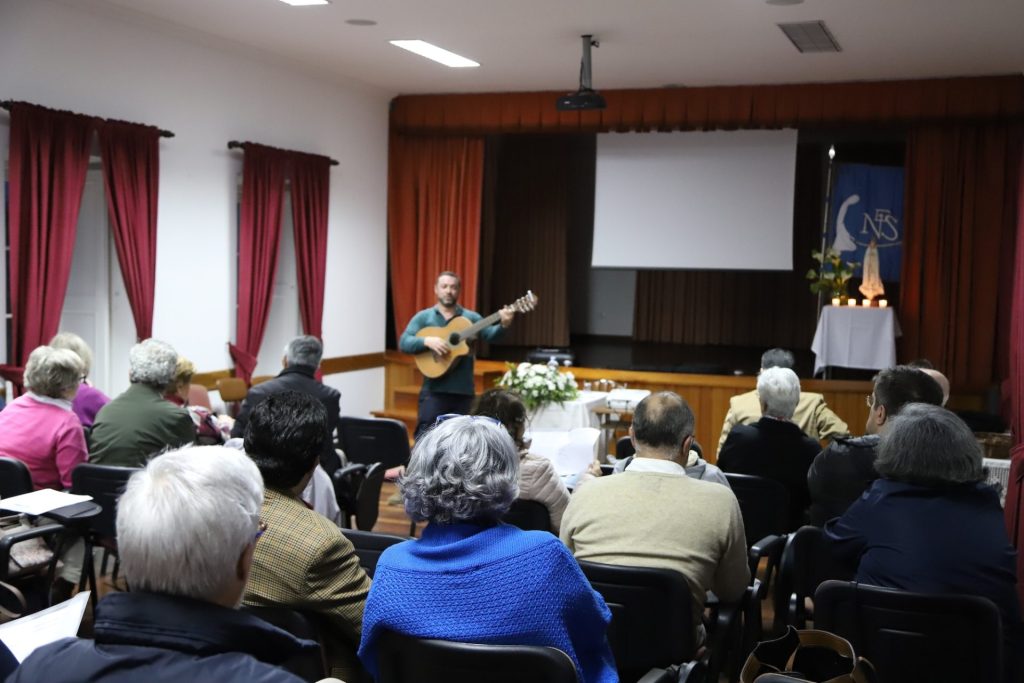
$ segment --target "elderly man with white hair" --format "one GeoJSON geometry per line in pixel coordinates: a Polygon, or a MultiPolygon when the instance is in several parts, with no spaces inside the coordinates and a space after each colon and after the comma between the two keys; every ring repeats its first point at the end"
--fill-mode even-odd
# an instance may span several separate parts
{"type": "Polygon", "coordinates": [[[788,489],[790,503],[789,530],[794,530],[803,524],[810,499],[807,481],[807,473],[814,459],[821,449],[819,442],[805,434],[792,420],[801,395],[799,378],[791,369],[779,367],[763,369],[758,378],[757,389],[762,417],[753,425],[738,425],[731,430],[719,454],[718,465],[723,471],[760,476],[780,482],[788,489]]]}
{"type": "Polygon", "coordinates": [[[166,449],[193,443],[195,439],[195,428],[189,415],[184,409],[169,402],[163,396],[165,390],[175,379],[178,354],[169,344],[150,338],[132,347],[129,358],[129,371],[130,387],[99,411],[89,437],[89,461],[98,464],[127,467],[137,467],[145,464],[148,459],[166,449]]]}
{"type": "Polygon", "coordinates": [[[12,682],[45,681],[52,683],[88,681],[111,683],[142,681],[154,683],[188,680],[231,682],[296,683],[301,680],[275,665],[316,645],[296,638],[237,608],[246,586],[256,544],[265,527],[259,519],[264,488],[258,468],[242,453],[221,447],[201,447],[172,452],[151,461],[145,469],[132,476],[117,507],[117,532],[121,567],[132,592],[111,592],[97,605],[93,640],[67,638],[39,648],[7,680],[12,682]]]}

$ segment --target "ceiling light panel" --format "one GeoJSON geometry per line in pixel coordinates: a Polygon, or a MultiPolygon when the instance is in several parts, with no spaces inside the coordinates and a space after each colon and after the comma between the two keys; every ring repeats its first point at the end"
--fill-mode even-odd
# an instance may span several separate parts
{"type": "Polygon", "coordinates": [[[811,21],[807,22],[780,23],[778,26],[794,45],[800,53],[820,52],[840,52],[841,48],[824,21],[811,21]]]}
{"type": "Polygon", "coordinates": [[[455,68],[478,67],[479,63],[444,49],[422,40],[391,40],[391,44],[447,66],[455,68]]]}
{"type": "Polygon", "coordinates": [[[294,6],[302,6],[325,5],[329,4],[329,0],[279,0],[282,2],[289,5],[294,6]]]}

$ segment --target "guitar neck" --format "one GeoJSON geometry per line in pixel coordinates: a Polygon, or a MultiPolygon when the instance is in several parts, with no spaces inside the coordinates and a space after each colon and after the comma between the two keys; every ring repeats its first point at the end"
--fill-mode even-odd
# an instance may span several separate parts
{"type": "Polygon", "coordinates": [[[481,319],[467,328],[458,333],[461,340],[467,340],[475,338],[478,333],[484,329],[492,325],[500,319],[500,311],[499,311],[481,319]]]}

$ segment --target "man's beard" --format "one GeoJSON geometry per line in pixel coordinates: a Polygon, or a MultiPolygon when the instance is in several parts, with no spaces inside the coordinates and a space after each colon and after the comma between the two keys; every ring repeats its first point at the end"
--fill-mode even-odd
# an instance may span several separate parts
{"type": "Polygon", "coordinates": [[[457,300],[457,297],[453,295],[442,296],[439,300],[442,305],[447,307],[454,306],[457,300]]]}

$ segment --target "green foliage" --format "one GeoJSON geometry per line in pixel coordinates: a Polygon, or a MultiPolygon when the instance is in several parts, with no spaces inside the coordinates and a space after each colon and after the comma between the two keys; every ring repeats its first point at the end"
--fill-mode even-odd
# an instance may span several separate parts
{"type": "Polygon", "coordinates": [[[843,260],[841,253],[827,248],[824,253],[818,250],[812,251],[811,256],[817,263],[817,268],[810,268],[804,277],[810,281],[810,291],[815,294],[824,293],[830,298],[838,297],[843,298],[848,295],[848,283],[861,263],[843,260]]]}

